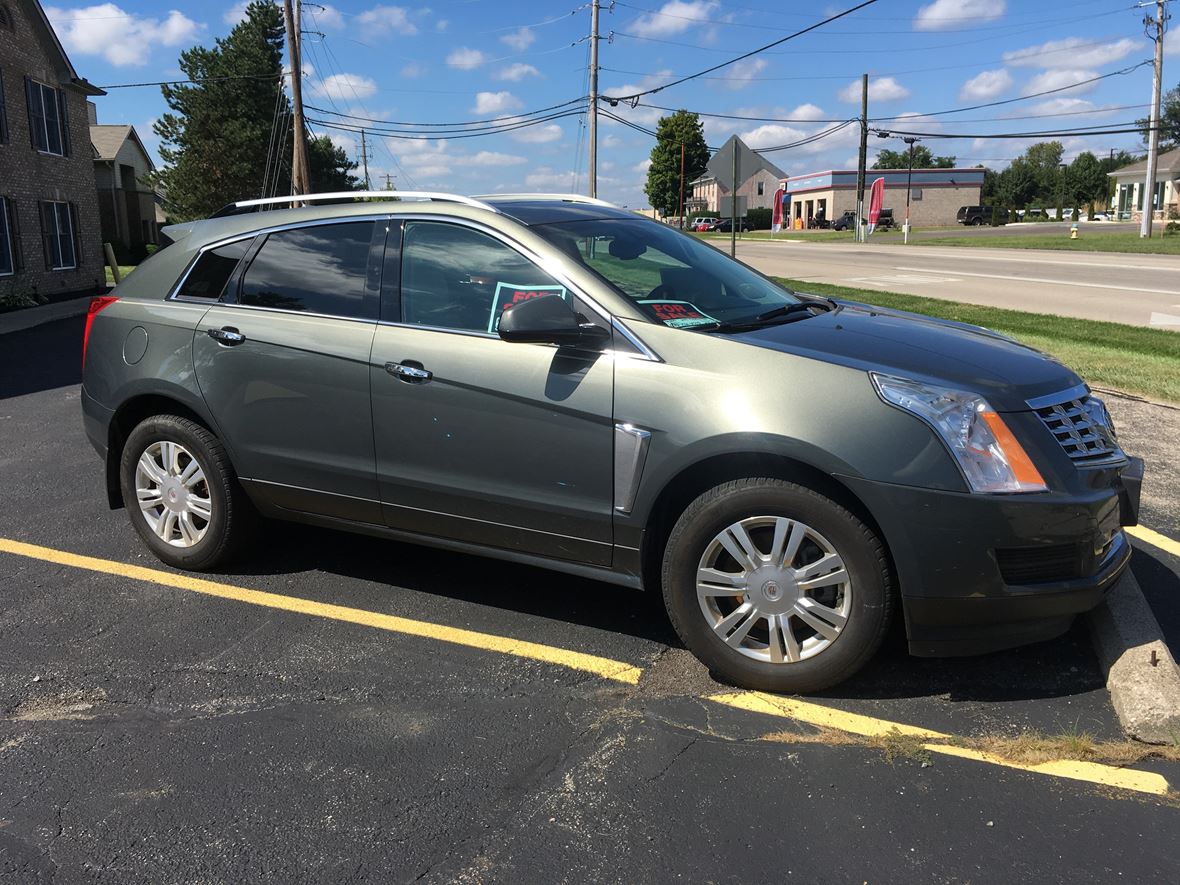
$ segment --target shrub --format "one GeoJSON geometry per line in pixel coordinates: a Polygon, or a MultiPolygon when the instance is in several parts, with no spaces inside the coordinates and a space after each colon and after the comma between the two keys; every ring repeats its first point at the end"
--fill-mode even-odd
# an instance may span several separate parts
{"type": "Polygon", "coordinates": [[[768,230],[772,227],[773,211],[771,208],[752,208],[747,210],[747,216],[746,220],[751,230],[768,230]]]}

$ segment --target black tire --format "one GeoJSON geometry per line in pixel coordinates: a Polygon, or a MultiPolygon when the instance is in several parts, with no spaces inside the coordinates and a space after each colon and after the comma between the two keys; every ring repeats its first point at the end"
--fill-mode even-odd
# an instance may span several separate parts
{"type": "Polygon", "coordinates": [[[847,509],[810,488],[774,478],[750,478],[724,483],[702,494],[686,508],[671,532],[665,550],[662,569],[662,592],[671,623],[686,646],[721,680],[748,689],[790,693],[815,692],[844,681],[861,669],[879,648],[890,626],[894,589],[885,548],[877,535],[847,509]],[[713,538],[732,523],[753,516],[784,516],[807,523],[827,538],[843,560],[853,591],[847,622],[837,637],[815,656],[791,663],[772,663],[751,658],[725,644],[706,619],[696,593],[696,575],[699,561],[713,538]]]}
{"type": "Polygon", "coordinates": [[[211,569],[227,561],[243,543],[255,523],[256,515],[237,478],[224,447],[212,433],[192,420],[174,415],[156,415],[143,420],[129,435],[120,458],[120,484],[123,500],[134,528],[153,553],[166,564],[182,569],[200,571],[211,569]],[[139,505],[136,489],[136,468],[141,456],[152,444],[163,441],[178,443],[188,451],[203,471],[211,505],[209,518],[203,536],[189,547],[172,546],[155,533],[139,505]]]}

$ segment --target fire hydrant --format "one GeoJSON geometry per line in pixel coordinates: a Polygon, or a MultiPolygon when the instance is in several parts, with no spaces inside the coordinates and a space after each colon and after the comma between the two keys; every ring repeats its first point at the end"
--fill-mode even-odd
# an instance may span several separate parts
{"type": "Polygon", "coordinates": [[[1070,234],[1070,239],[1074,240],[1078,239],[1079,232],[1079,228],[1076,222],[1071,225],[1070,234]]]}

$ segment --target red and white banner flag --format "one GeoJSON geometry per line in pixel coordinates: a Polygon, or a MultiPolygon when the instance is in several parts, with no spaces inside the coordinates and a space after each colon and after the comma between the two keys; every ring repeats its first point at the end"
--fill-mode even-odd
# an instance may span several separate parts
{"type": "Polygon", "coordinates": [[[780,232],[783,222],[783,201],[785,194],[785,189],[781,187],[774,193],[772,213],[772,232],[780,232]]]}
{"type": "Polygon", "coordinates": [[[882,176],[874,181],[871,187],[868,214],[868,223],[866,235],[871,235],[877,225],[883,205],[885,181],[882,176]]]}

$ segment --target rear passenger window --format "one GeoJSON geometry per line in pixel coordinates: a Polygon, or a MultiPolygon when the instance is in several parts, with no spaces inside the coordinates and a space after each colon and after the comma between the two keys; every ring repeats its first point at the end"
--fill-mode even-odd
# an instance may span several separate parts
{"type": "Polygon", "coordinates": [[[221,298],[227,283],[253,240],[249,238],[206,251],[199,257],[177,293],[177,297],[217,300],[221,298]]]}
{"type": "Polygon", "coordinates": [[[240,302],[247,305],[352,318],[376,319],[376,297],[368,298],[366,274],[375,222],[366,221],[313,226],[278,232],[269,235],[245,272],[241,285],[240,302]]]}

